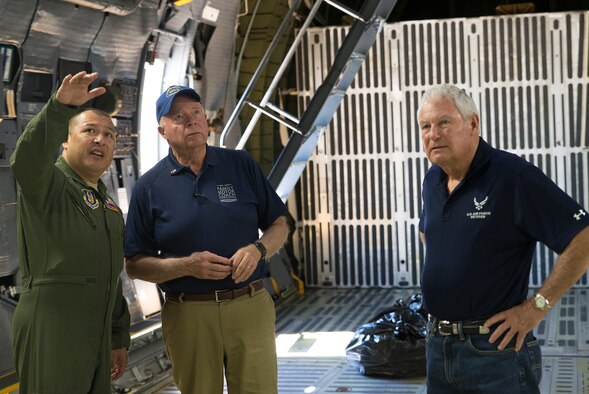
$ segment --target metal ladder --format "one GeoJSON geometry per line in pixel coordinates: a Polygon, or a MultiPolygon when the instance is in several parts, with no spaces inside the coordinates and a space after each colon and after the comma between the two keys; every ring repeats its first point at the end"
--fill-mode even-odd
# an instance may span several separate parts
{"type": "Polygon", "coordinates": [[[359,14],[332,0],[316,0],[261,101],[257,104],[249,99],[256,83],[279,42],[284,31],[300,6],[302,0],[295,0],[281,24],[240,99],[226,123],[221,135],[221,145],[225,146],[226,137],[246,104],[253,107],[255,111],[235,149],[243,149],[261,115],[264,114],[289,128],[292,132],[287,143],[274,164],[268,176],[269,181],[283,201],[286,201],[290,193],[294,188],[326,127],[330,122],[341,102],[346,91],[351,84],[369,50],[375,42],[377,35],[396,4],[398,0],[366,0],[359,14]],[[323,2],[328,4],[353,17],[355,20],[344,40],[324,81],[309,102],[300,119],[290,114],[269,102],[281,78],[312,20],[323,2]]]}

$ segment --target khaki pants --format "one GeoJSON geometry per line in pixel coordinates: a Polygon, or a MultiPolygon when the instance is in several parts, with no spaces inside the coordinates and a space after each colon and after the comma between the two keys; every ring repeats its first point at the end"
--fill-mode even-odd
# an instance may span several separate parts
{"type": "Polygon", "coordinates": [[[221,394],[223,390],[224,369],[229,394],[277,394],[277,362],[275,338],[275,307],[272,299],[266,290],[258,290],[252,297],[248,295],[232,300],[218,303],[214,301],[166,301],[162,311],[162,331],[167,351],[172,364],[174,380],[182,394],[221,394]]]}

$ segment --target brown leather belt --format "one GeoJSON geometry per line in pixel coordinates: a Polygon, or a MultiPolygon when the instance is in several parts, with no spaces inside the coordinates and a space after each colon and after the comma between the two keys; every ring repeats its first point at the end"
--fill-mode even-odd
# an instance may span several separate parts
{"type": "Polygon", "coordinates": [[[194,294],[196,293],[166,293],[165,296],[166,300],[182,302],[187,301],[213,301],[220,302],[235,299],[247,295],[253,296],[255,292],[264,288],[263,280],[259,279],[250,283],[248,286],[236,289],[220,290],[210,293],[194,294]]]}

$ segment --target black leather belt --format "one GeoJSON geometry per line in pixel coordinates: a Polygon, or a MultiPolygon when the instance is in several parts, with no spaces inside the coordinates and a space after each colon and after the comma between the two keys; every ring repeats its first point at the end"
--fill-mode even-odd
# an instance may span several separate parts
{"type": "Polygon", "coordinates": [[[165,296],[166,300],[183,302],[186,301],[213,301],[220,302],[235,299],[247,295],[253,296],[257,290],[264,288],[263,280],[259,279],[249,284],[248,286],[236,289],[220,290],[210,293],[203,293],[199,294],[191,293],[166,293],[165,296]]]}
{"type": "Polygon", "coordinates": [[[459,335],[477,335],[490,333],[490,329],[484,326],[486,319],[458,321],[453,321],[441,320],[430,315],[429,316],[429,320],[431,324],[431,329],[434,334],[438,334],[442,336],[459,335]]]}

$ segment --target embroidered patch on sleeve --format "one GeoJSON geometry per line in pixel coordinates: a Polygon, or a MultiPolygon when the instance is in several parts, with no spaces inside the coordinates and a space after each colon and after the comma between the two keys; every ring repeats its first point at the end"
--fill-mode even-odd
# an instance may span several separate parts
{"type": "Polygon", "coordinates": [[[105,207],[118,213],[119,211],[119,209],[111,198],[107,196],[105,200],[105,207]]]}

